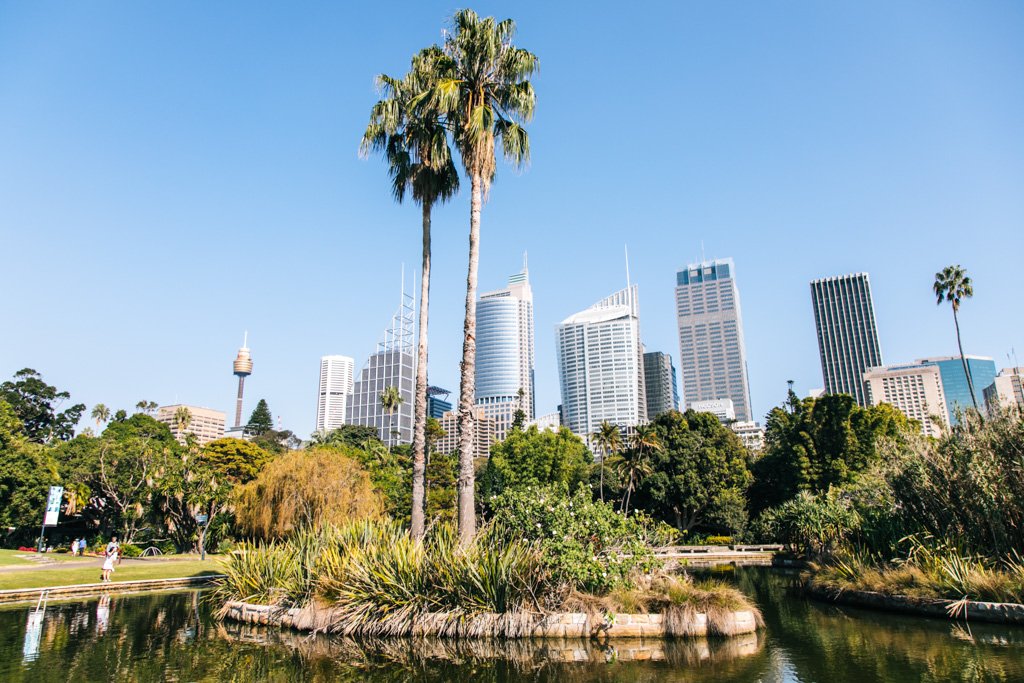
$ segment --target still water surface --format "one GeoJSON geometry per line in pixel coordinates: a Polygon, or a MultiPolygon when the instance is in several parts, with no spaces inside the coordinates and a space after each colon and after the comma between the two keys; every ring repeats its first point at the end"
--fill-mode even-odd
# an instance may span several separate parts
{"type": "Polygon", "coordinates": [[[768,626],[759,636],[726,640],[620,641],[604,646],[576,641],[470,643],[391,641],[358,643],[347,639],[303,636],[271,629],[217,622],[207,593],[194,591],[102,598],[49,605],[39,619],[28,606],[0,608],[0,681],[423,681],[442,681],[511,683],[551,681],[624,681],[635,683],[710,681],[818,682],[925,681],[1024,681],[1024,628],[963,625],[842,608],[806,601],[792,591],[793,577],[769,570],[749,568],[735,571],[736,583],[758,601],[768,626]]]}

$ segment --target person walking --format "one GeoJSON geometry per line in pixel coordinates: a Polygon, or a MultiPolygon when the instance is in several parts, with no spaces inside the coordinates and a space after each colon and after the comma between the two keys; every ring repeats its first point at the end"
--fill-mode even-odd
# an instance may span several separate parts
{"type": "Polygon", "coordinates": [[[101,578],[102,582],[111,582],[111,574],[114,570],[114,564],[117,558],[116,543],[108,544],[108,549],[102,567],[102,571],[101,578]],[[111,550],[112,545],[115,547],[111,550]]]}
{"type": "Polygon", "coordinates": [[[79,540],[76,536],[71,543],[70,548],[71,553],[73,557],[78,555],[78,546],[79,540]]]}
{"type": "Polygon", "coordinates": [[[79,554],[83,557],[85,553],[87,548],[87,542],[84,536],[79,542],[79,554]]]}

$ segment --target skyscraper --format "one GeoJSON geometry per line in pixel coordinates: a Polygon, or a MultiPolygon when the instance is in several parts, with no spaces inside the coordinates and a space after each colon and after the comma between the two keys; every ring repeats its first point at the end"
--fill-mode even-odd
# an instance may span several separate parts
{"type": "Polygon", "coordinates": [[[737,421],[750,421],[752,413],[739,294],[735,279],[735,265],[730,258],[691,264],[677,272],[676,299],[680,349],[679,358],[683,397],[687,405],[696,401],[732,399],[737,421]]]}
{"type": "Polygon", "coordinates": [[[353,390],[354,359],[340,355],[329,355],[321,357],[317,410],[316,431],[322,433],[329,432],[342,426],[345,422],[348,399],[353,390]]]}
{"type": "Polygon", "coordinates": [[[1009,410],[1014,408],[1024,411],[1024,367],[1012,367],[1001,370],[990,385],[983,390],[984,399],[987,411],[991,413],[997,410],[1009,410]]]}
{"type": "Polygon", "coordinates": [[[645,353],[643,359],[647,412],[650,419],[665,412],[679,409],[679,395],[675,369],[670,355],[659,351],[645,353]]]}
{"type": "Polygon", "coordinates": [[[382,441],[389,446],[411,443],[413,430],[415,366],[413,325],[415,302],[413,298],[405,293],[403,280],[401,303],[374,354],[370,355],[354,384],[352,393],[346,407],[346,423],[373,427],[378,430],[382,441]],[[380,401],[381,393],[389,386],[396,387],[402,399],[401,404],[392,414],[383,408],[380,401]]]}
{"type": "Polygon", "coordinates": [[[449,390],[434,386],[427,386],[427,415],[428,417],[440,420],[445,413],[452,410],[452,404],[448,399],[451,393],[449,390]]]}
{"type": "Polygon", "coordinates": [[[810,284],[824,382],[826,393],[836,394],[843,393],[853,396],[859,405],[866,407],[870,404],[865,392],[864,373],[870,368],[882,366],[883,362],[878,339],[868,273],[859,273],[815,280],[810,284]]]}
{"type": "Polygon", "coordinates": [[[532,291],[529,283],[528,270],[524,264],[523,271],[510,277],[508,287],[481,295],[477,305],[477,338],[475,401],[478,408],[495,421],[497,439],[504,439],[517,410],[523,410],[527,421],[535,416],[534,367],[534,324],[532,291]]]}
{"type": "Polygon", "coordinates": [[[940,368],[935,365],[919,362],[913,364],[871,368],[864,375],[866,397],[870,405],[889,404],[901,411],[906,417],[918,421],[925,436],[940,437],[949,425],[947,403],[940,368]]]}
{"type": "MultiPolygon", "coordinates": [[[[966,375],[964,371],[963,362],[959,356],[935,357],[923,359],[916,362],[925,365],[933,365],[939,367],[948,413],[949,423],[954,426],[959,424],[958,413],[974,407],[966,375]]],[[[969,370],[979,410],[985,411],[984,390],[994,382],[998,371],[993,358],[967,355],[965,359],[969,370]]]]}
{"type": "Polygon", "coordinates": [[[175,404],[158,408],[155,418],[158,422],[166,424],[174,437],[182,444],[186,444],[186,435],[191,433],[200,447],[225,436],[226,413],[213,409],[189,405],[175,404]],[[187,409],[189,416],[188,422],[184,429],[180,429],[177,415],[178,411],[183,408],[187,409]]]}
{"type": "Polygon", "coordinates": [[[604,420],[628,430],[647,420],[647,412],[642,343],[640,338],[637,285],[632,285],[562,321],[556,328],[556,336],[563,422],[571,431],[588,440],[604,420]]]}

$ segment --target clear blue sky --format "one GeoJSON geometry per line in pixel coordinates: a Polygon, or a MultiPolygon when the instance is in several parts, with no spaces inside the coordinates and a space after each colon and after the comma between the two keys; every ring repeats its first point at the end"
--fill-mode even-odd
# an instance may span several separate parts
{"type": "MultiPolygon", "coordinates": [[[[787,378],[802,392],[822,384],[808,284],[815,277],[869,271],[885,362],[956,352],[951,313],[936,307],[929,288],[936,269],[961,262],[975,279],[976,296],[962,308],[965,349],[1005,365],[1012,346],[1024,356],[1024,324],[1019,301],[1024,220],[1024,3],[922,2],[541,3],[477,4],[475,10],[518,20],[520,44],[540,56],[531,167],[519,173],[503,165],[483,215],[481,289],[500,287],[527,249],[536,303],[538,412],[549,412],[559,403],[553,326],[625,284],[624,243],[640,290],[642,332],[648,348],[678,354],[673,301],[674,271],[700,255],[736,259],[755,413],[761,415],[783,398],[787,378]]],[[[339,352],[364,363],[398,303],[400,266],[419,264],[418,209],[393,204],[383,164],[356,156],[379,71],[401,74],[414,50],[436,41],[456,5],[435,2],[321,3],[8,3],[0,4],[0,243],[4,290],[0,304],[0,378],[28,365],[83,403],[130,409],[139,399],[200,404],[232,412],[235,383],[229,366],[247,328],[256,368],[247,386],[247,413],[264,396],[285,426],[305,436],[313,429],[319,356],[339,352]]],[[[457,390],[469,199],[465,192],[435,216],[435,271],[431,317],[431,382],[457,390]]]]}

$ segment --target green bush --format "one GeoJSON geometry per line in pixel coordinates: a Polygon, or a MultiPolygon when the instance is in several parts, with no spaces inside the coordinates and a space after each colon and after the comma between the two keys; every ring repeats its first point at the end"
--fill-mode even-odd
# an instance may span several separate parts
{"type": "Polygon", "coordinates": [[[648,572],[656,563],[651,548],[662,541],[657,525],[644,514],[638,513],[627,516],[615,511],[612,504],[594,501],[589,487],[582,485],[570,496],[564,483],[550,486],[512,489],[490,499],[489,506],[494,512],[492,523],[495,536],[509,540],[518,539],[539,544],[544,562],[555,581],[586,592],[603,593],[628,583],[630,573],[636,569],[648,572]]]}
{"type": "Polygon", "coordinates": [[[732,536],[717,535],[707,536],[705,543],[708,545],[729,545],[733,544],[734,540],[732,536]]]}
{"type": "Polygon", "coordinates": [[[781,505],[764,511],[752,527],[751,535],[758,541],[790,544],[807,556],[817,556],[831,553],[861,527],[861,517],[841,490],[834,488],[823,494],[815,495],[805,491],[781,505]]]}
{"type": "Polygon", "coordinates": [[[142,556],[142,548],[136,545],[127,543],[121,545],[121,556],[131,558],[142,556]]]}

